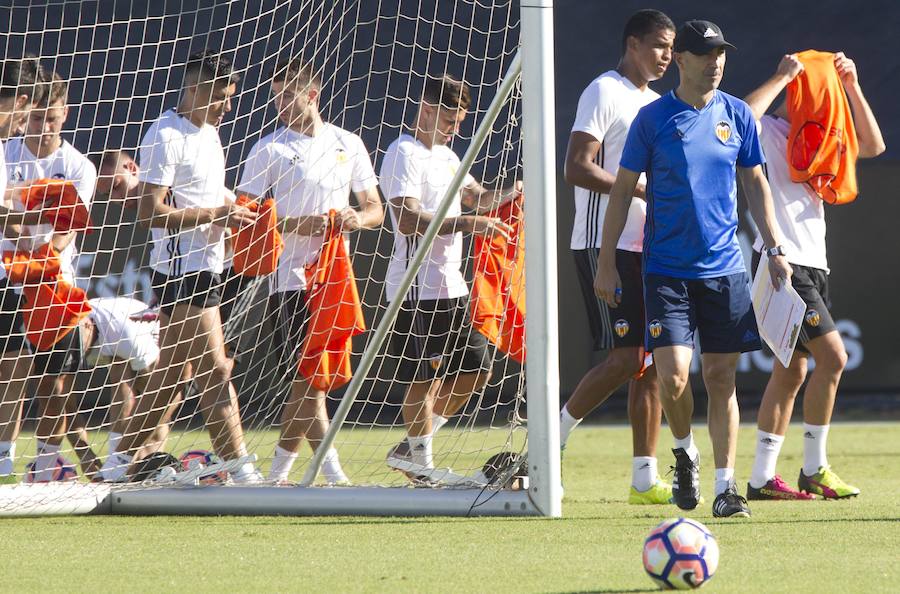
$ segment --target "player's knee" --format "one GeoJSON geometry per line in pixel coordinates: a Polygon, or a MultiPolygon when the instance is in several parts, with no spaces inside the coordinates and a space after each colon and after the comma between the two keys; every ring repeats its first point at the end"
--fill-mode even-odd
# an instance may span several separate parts
{"type": "Polygon", "coordinates": [[[787,368],[782,368],[776,361],[778,383],[782,389],[778,391],[785,394],[796,394],[805,381],[807,374],[807,367],[804,360],[804,365],[792,365],[787,368]]]}
{"type": "Polygon", "coordinates": [[[223,358],[216,360],[211,371],[211,381],[212,385],[216,386],[225,384],[231,381],[233,365],[232,360],[223,357],[223,358]]]}
{"type": "Polygon", "coordinates": [[[704,382],[709,392],[721,393],[733,391],[735,386],[735,367],[731,365],[708,365],[703,370],[703,374],[704,382]]]}
{"type": "Polygon", "coordinates": [[[475,382],[475,391],[480,390],[486,386],[492,376],[492,370],[483,370],[479,372],[475,382]]]}
{"type": "Polygon", "coordinates": [[[673,400],[679,398],[684,391],[689,380],[688,375],[675,372],[676,373],[658,374],[658,380],[660,388],[660,398],[667,398],[673,400]]]}
{"type": "Polygon", "coordinates": [[[844,370],[847,364],[848,356],[842,344],[839,344],[819,354],[816,358],[816,368],[819,372],[823,372],[835,375],[840,375],[844,370]]]}

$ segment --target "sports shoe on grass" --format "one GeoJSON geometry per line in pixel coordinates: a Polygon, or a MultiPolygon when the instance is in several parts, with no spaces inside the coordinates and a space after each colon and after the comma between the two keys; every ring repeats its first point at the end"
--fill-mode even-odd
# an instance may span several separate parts
{"type": "Polygon", "coordinates": [[[835,473],[827,465],[819,468],[817,472],[811,476],[806,476],[801,468],[798,480],[798,487],[803,490],[820,496],[826,499],[838,499],[854,497],[860,494],[860,489],[846,483],[835,473]]]}
{"type": "Polygon", "coordinates": [[[747,500],[811,500],[815,499],[814,495],[806,492],[794,489],[785,483],[781,477],[776,474],[773,478],[768,481],[764,486],[757,489],[748,483],[747,488],[747,500]]]}
{"type": "Polygon", "coordinates": [[[664,481],[661,477],[657,477],[656,482],[644,491],[639,491],[633,486],[630,487],[630,491],[628,499],[628,504],[635,505],[657,505],[673,503],[673,496],[672,485],[664,481]]]}
{"type": "Polygon", "coordinates": [[[435,484],[426,476],[404,470],[408,464],[413,462],[413,454],[407,439],[404,439],[390,449],[386,457],[386,462],[389,467],[403,473],[415,486],[429,486],[435,484]]]}
{"type": "Polygon", "coordinates": [[[699,455],[696,459],[691,460],[684,448],[676,448],[672,450],[677,462],[674,467],[674,477],[672,485],[672,497],[676,505],[682,510],[692,510],[697,507],[700,498],[699,487],[699,455]]]}
{"type": "Polygon", "coordinates": [[[729,517],[741,517],[746,518],[751,516],[750,510],[747,504],[747,499],[737,493],[734,485],[730,485],[724,492],[717,495],[713,503],[713,516],[722,518],[729,517]]]}

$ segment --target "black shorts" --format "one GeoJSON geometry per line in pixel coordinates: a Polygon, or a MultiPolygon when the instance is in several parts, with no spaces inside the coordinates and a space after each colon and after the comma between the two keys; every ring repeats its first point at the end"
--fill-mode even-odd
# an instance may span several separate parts
{"type": "Polygon", "coordinates": [[[737,353],[760,350],[761,344],[751,299],[748,275],[742,272],[718,277],[697,279],[683,279],[654,274],[646,274],[644,278],[647,325],[646,330],[647,350],[652,352],[654,348],[678,345],[694,348],[694,332],[698,331],[701,353],[737,353]]]}
{"type": "Polygon", "coordinates": [[[24,350],[28,351],[31,346],[26,342],[24,321],[20,312],[25,299],[11,287],[7,285],[7,281],[4,279],[0,281],[0,339],[3,343],[2,353],[18,353],[24,350]]]}
{"type": "Polygon", "coordinates": [[[280,362],[289,368],[296,370],[298,360],[303,347],[309,315],[304,291],[290,291],[286,292],[277,292],[269,296],[269,303],[270,318],[274,332],[274,340],[273,347],[278,350],[280,362]]]}
{"type": "Polygon", "coordinates": [[[33,358],[33,372],[36,376],[73,374],[78,371],[84,358],[83,346],[81,334],[81,327],[80,325],[68,333],[49,350],[45,351],[35,351],[33,358]]]}
{"type": "Polygon", "coordinates": [[[589,323],[596,351],[630,347],[643,347],[645,319],[641,253],[622,250],[616,250],[616,265],[622,284],[622,298],[617,308],[611,308],[595,295],[593,285],[597,267],[597,259],[599,248],[590,248],[582,250],[573,250],[577,273],[583,296],[589,323]]]}
{"type": "MultiPolygon", "coordinates": [[[[791,264],[793,271],[791,282],[793,287],[804,301],[807,308],[798,338],[796,348],[806,353],[810,352],[804,345],[811,340],[836,330],[836,326],[830,311],[831,305],[828,276],[825,270],[801,265],[791,264]]],[[[760,257],[755,251],[753,265],[754,271],[758,268],[760,257]]]]}
{"type": "Polygon", "coordinates": [[[400,309],[390,341],[390,354],[400,358],[396,378],[404,383],[429,381],[446,376],[490,371],[491,367],[487,339],[473,328],[470,320],[467,297],[413,302],[404,302],[400,309]]]}
{"type": "Polygon", "coordinates": [[[239,301],[243,303],[248,291],[255,281],[254,277],[243,276],[234,272],[233,268],[229,267],[225,269],[221,277],[221,301],[219,305],[219,311],[226,340],[226,352],[238,365],[242,360],[240,347],[241,335],[245,328],[258,327],[260,320],[251,321],[250,317],[255,317],[253,307],[256,301],[255,294],[251,299],[250,310],[237,312],[247,314],[242,317],[240,315],[233,321],[232,316],[239,301]],[[236,328],[231,327],[236,324],[236,328]]]}
{"type": "Polygon", "coordinates": [[[160,309],[170,317],[176,304],[181,305],[190,305],[200,308],[206,308],[217,307],[221,302],[221,279],[219,274],[206,271],[191,272],[181,276],[174,277],[153,271],[152,276],[152,283],[153,291],[160,309]]]}

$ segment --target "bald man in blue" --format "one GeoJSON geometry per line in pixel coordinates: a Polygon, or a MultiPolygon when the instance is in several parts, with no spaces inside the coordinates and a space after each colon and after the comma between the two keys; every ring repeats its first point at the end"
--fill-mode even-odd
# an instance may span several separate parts
{"type": "Polygon", "coordinates": [[[652,351],[659,378],[661,402],[674,438],[675,472],[672,497],[681,509],[692,510],[699,504],[699,452],[690,430],[694,404],[687,389],[695,332],[699,334],[704,382],[709,396],[709,426],[716,468],[714,517],[750,517],[748,503],[735,489],[734,472],[739,415],[735,389],[735,375],[739,354],[761,348],[749,290],[749,280],[737,239],[737,176],[741,179],[753,217],[769,252],[770,273],[777,286],[788,281],[792,270],[783,255],[769,187],[761,167],[764,160],[752,112],[743,101],[718,90],[726,60],[726,51],[734,49],[716,25],[707,21],[689,21],[679,28],[673,45],[680,78],[677,88],[641,109],[632,124],[609,200],[594,291],[613,308],[623,296],[615,261],[615,247],[624,225],[628,203],[641,173],[646,173],[647,217],[644,236],[644,272],[647,349],[652,351]]]}

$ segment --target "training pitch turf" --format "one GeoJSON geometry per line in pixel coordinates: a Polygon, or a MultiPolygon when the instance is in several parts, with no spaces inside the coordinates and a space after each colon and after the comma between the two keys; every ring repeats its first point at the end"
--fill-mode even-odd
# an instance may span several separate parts
{"type": "MultiPolygon", "coordinates": [[[[655,590],[641,567],[640,553],[644,535],[660,520],[680,515],[674,506],[635,507],[625,504],[630,472],[630,432],[624,427],[587,427],[577,429],[567,448],[564,464],[565,496],[562,519],[251,518],[79,517],[0,519],[5,552],[0,558],[0,591],[120,592],[124,591],[485,592],[634,592],[655,590]]],[[[705,592],[896,592],[900,581],[898,546],[900,525],[900,423],[834,425],[830,435],[830,462],[844,479],[862,489],[861,497],[849,501],[751,502],[752,520],[720,520],[711,518],[712,459],[706,434],[697,435],[704,456],[701,478],[707,503],[688,515],[705,523],[718,538],[722,562],[705,592]]],[[[779,471],[794,485],[801,460],[801,429],[792,425],[779,462],[779,471]]],[[[754,428],[742,425],[737,476],[743,492],[752,462],[754,428]]],[[[667,468],[670,456],[663,451],[660,467],[667,468]]],[[[664,432],[663,445],[671,440],[664,432]]]]}

